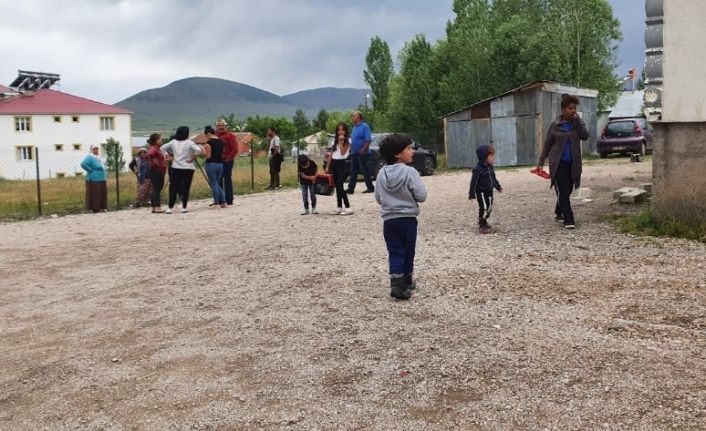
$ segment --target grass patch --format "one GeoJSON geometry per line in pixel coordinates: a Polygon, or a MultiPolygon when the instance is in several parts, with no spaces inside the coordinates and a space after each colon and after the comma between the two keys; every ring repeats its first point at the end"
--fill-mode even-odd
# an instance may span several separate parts
{"type": "Polygon", "coordinates": [[[684,218],[683,220],[675,217],[655,217],[648,205],[635,214],[612,214],[607,216],[607,220],[613,224],[621,232],[642,236],[682,238],[706,243],[706,219],[700,220],[684,218]]]}

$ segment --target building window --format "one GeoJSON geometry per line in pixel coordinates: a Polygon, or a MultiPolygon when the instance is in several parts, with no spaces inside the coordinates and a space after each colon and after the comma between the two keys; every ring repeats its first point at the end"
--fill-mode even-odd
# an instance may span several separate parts
{"type": "Polygon", "coordinates": [[[82,177],[84,173],[81,171],[77,171],[76,173],[75,171],[75,176],[78,177],[82,177]]]}
{"type": "Polygon", "coordinates": [[[17,160],[20,161],[29,161],[33,160],[33,147],[31,146],[19,146],[21,147],[17,147],[17,160]]]}
{"type": "Polygon", "coordinates": [[[53,116],[53,121],[56,123],[60,123],[61,121],[61,116],[53,116]]]}
{"type": "Polygon", "coordinates": [[[73,145],[73,149],[77,151],[81,150],[82,146],[82,144],[78,143],[74,143],[73,145]]]}
{"type": "Polygon", "coordinates": [[[64,149],[64,145],[62,144],[55,144],[54,147],[55,147],[55,151],[63,151],[64,149]]]}
{"type": "Polygon", "coordinates": [[[74,123],[78,123],[79,121],[79,116],[72,116],[72,122],[74,123]]]}
{"type": "Polygon", "coordinates": [[[15,117],[15,131],[18,132],[27,132],[31,131],[31,117],[15,117]]]}
{"type": "Polygon", "coordinates": [[[115,130],[114,123],[114,117],[113,117],[104,116],[100,117],[100,130],[115,130]]]}
{"type": "Polygon", "coordinates": [[[56,174],[57,178],[64,178],[66,177],[66,173],[64,172],[57,172],[56,174]]]}

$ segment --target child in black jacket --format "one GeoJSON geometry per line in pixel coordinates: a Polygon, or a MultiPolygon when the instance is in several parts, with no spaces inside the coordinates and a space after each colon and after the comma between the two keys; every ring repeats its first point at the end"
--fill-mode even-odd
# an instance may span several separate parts
{"type": "Polygon", "coordinates": [[[482,145],[475,150],[479,160],[479,162],[473,170],[472,174],[469,192],[469,200],[476,199],[479,206],[479,217],[478,219],[479,231],[482,234],[492,233],[491,228],[487,221],[492,211],[493,203],[493,189],[497,189],[499,193],[503,191],[502,187],[496,178],[494,169],[495,157],[495,151],[493,147],[488,145],[482,145]]]}

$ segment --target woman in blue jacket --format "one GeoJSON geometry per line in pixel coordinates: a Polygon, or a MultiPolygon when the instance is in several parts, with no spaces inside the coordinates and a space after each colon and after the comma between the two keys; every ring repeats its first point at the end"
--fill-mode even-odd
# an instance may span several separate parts
{"type": "Polygon", "coordinates": [[[86,203],[87,209],[91,210],[95,213],[99,212],[103,210],[107,210],[107,188],[105,167],[99,156],[99,145],[91,145],[91,152],[82,161],[81,166],[86,172],[86,203]]]}

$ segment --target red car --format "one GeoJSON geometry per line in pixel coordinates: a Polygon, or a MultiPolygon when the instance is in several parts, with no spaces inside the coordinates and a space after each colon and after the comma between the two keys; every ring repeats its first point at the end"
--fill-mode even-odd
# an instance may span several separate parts
{"type": "Polygon", "coordinates": [[[644,118],[628,118],[630,119],[611,120],[606,126],[601,136],[597,147],[600,157],[604,158],[613,153],[638,153],[644,156],[649,151],[653,151],[654,132],[652,127],[644,118]]]}

